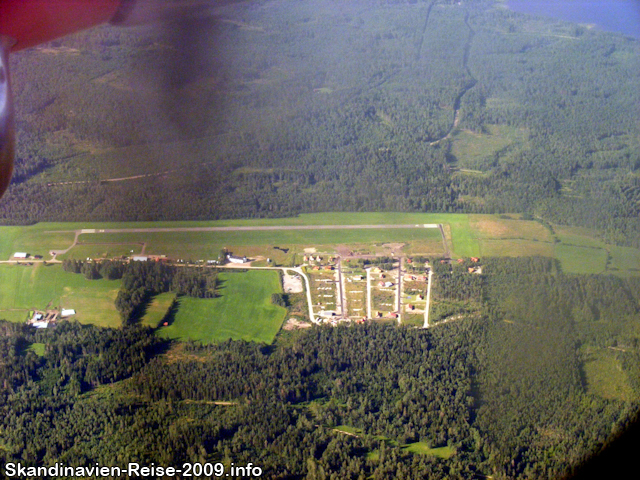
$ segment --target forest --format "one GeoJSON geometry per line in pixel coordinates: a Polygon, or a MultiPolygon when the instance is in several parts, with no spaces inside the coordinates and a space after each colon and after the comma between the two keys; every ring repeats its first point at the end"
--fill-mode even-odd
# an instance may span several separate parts
{"type": "Polygon", "coordinates": [[[0,221],[6,224],[46,221],[209,219],[290,216],[302,212],[345,211],[407,211],[483,213],[524,212],[552,223],[595,227],[609,244],[640,245],[640,137],[637,107],[640,102],[638,41],[623,36],[515,13],[489,0],[431,0],[351,2],[335,11],[330,0],[307,2],[245,2],[217,7],[211,16],[179,27],[193,29],[193,51],[173,51],[171,29],[102,27],[15,55],[11,61],[18,119],[18,163],[12,188],[0,203],[0,221]]]}
{"type": "Polygon", "coordinates": [[[260,465],[266,478],[475,478],[486,474],[498,478],[563,478],[633,420],[640,405],[640,355],[635,324],[640,313],[640,284],[637,278],[564,275],[555,260],[533,257],[518,259],[487,259],[478,286],[461,292],[451,286],[465,283],[461,268],[441,264],[442,275],[451,270],[439,294],[451,300],[478,302],[480,314],[426,330],[380,324],[314,328],[281,334],[273,345],[236,341],[208,345],[160,340],[150,328],[128,323],[120,329],[104,329],[67,322],[47,331],[1,322],[0,442],[2,460],[45,466],[56,460],[72,465],[113,464],[129,461],[170,464],[193,461],[260,465]],[[590,355],[602,352],[622,371],[623,390],[604,392],[593,378],[590,355]],[[31,346],[44,344],[40,355],[31,346]],[[446,291],[458,291],[453,299],[446,291]]]}

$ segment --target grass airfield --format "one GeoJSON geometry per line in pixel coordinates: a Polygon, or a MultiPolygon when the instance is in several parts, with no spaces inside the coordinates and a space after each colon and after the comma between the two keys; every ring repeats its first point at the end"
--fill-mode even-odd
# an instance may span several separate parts
{"type": "Polygon", "coordinates": [[[60,265],[52,264],[35,263],[31,266],[10,264],[0,264],[0,318],[17,322],[25,321],[30,310],[45,310],[50,307],[73,308],[79,313],[75,317],[81,323],[98,325],[104,327],[118,327],[121,322],[114,305],[121,281],[98,280],[88,281],[81,275],[63,271],[60,265]]]}
{"type": "MultiPolygon", "coordinates": [[[[640,250],[609,245],[597,238],[596,232],[579,228],[551,226],[533,220],[522,220],[520,215],[419,214],[414,213],[327,213],[302,215],[292,218],[214,221],[204,222],[77,223],[46,223],[29,226],[0,227],[0,261],[9,261],[14,252],[23,251],[49,259],[49,250],[69,248],[73,243],[76,229],[171,228],[190,227],[354,225],[352,230],[274,230],[264,231],[96,233],[79,235],[77,245],[60,258],[101,258],[140,252],[143,244],[147,254],[163,254],[173,258],[200,259],[216,258],[222,246],[240,255],[269,257],[283,266],[302,262],[302,255],[310,249],[328,253],[342,250],[362,254],[387,254],[393,249],[398,254],[421,254],[440,256],[445,252],[439,229],[413,228],[387,229],[383,228],[357,229],[357,225],[405,225],[442,224],[452,257],[521,256],[541,255],[558,259],[565,273],[640,276],[640,250]]],[[[182,299],[169,326],[159,328],[158,334],[172,338],[217,341],[229,338],[272,342],[286,314],[271,305],[267,297],[281,289],[275,272],[250,272],[243,274],[221,273],[224,280],[221,298],[210,300],[182,299]]],[[[121,282],[102,280],[86,281],[83,276],[64,272],[59,265],[34,262],[30,265],[0,262],[0,318],[18,322],[25,321],[29,310],[58,306],[77,309],[77,321],[108,327],[118,327],[121,321],[113,305],[121,282]]],[[[156,297],[148,307],[142,322],[155,328],[162,322],[173,298],[169,295],[156,297]]]]}
{"type": "MultiPolygon", "coordinates": [[[[550,228],[534,220],[522,220],[520,215],[431,214],[378,212],[374,213],[338,213],[304,214],[291,218],[232,220],[202,222],[72,223],[42,223],[31,226],[0,227],[0,260],[8,260],[15,251],[23,251],[48,257],[49,249],[65,249],[72,245],[75,231],[82,229],[173,228],[185,227],[355,225],[430,224],[436,223],[443,224],[448,246],[453,257],[520,256],[540,255],[559,259],[565,273],[596,274],[612,274],[622,276],[640,275],[640,250],[606,244],[597,237],[597,232],[582,228],[554,226],[550,228]]],[[[222,247],[251,256],[260,255],[269,256],[277,262],[292,262],[292,254],[303,254],[305,248],[311,247],[321,251],[331,251],[342,245],[358,253],[384,253],[383,244],[402,244],[401,253],[442,255],[444,251],[438,229],[356,229],[352,230],[312,230],[138,233],[100,233],[79,235],[77,246],[58,258],[96,258],[134,253],[139,254],[145,243],[145,254],[163,254],[174,257],[197,259],[215,258],[222,247]]]]}

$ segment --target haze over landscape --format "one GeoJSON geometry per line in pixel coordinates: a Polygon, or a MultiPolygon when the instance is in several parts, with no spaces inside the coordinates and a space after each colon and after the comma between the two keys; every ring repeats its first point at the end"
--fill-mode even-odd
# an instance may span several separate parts
{"type": "Polygon", "coordinates": [[[222,2],[167,23],[124,28],[102,26],[14,54],[10,60],[16,108],[17,156],[13,181],[0,205],[0,460],[31,465],[152,464],[258,465],[264,478],[318,479],[339,478],[566,478],[636,420],[640,403],[640,14],[634,2],[620,0],[609,17],[585,15],[612,2],[555,2],[476,0],[251,0],[222,2]]]}

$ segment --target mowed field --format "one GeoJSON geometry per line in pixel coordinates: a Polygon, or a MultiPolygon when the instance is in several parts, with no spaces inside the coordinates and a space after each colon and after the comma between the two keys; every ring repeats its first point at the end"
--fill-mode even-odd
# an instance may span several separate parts
{"type": "MultiPolygon", "coordinates": [[[[265,255],[277,259],[283,252],[272,247],[288,250],[288,255],[304,253],[304,248],[315,248],[319,251],[335,252],[336,246],[343,245],[357,247],[361,249],[368,245],[370,251],[387,243],[404,243],[410,245],[412,249],[433,254],[442,254],[443,250],[439,229],[412,228],[410,229],[359,229],[337,230],[284,230],[250,231],[186,232],[106,233],[86,234],[79,237],[84,241],[130,245],[141,241],[146,243],[145,254],[160,255],[164,254],[185,259],[213,259],[217,257],[221,249],[225,248],[243,255],[265,255]]],[[[85,248],[80,255],[75,255],[75,247],[65,256],[85,259],[85,248]]]]}
{"type": "Polygon", "coordinates": [[[169,326],[162,326],[156,331],[161,337],[183,340],[191,339],[205,343],[209,343],[231,339],[271,343],[280,329],[287,313],[286,309],[272,304],[270,296],[274,293],[283,293],[278,272],[253,270],[245,272],[223,272],[218,276],[221,281],[220,297],[213,299],[197,299],[186,297],[180,297],[178,310],[169,326]]]}
{"type": "Polygon", "coordinates": [[[84,276],[63,271],[60,265],[51,265],[35,264],[31,266],[5,265],[0,265],[0,318],[12,321],[25,321],[30,310],[43,310],[56,307],[76,309],[77,314],[73,317],[82,323],[89,323],[106,327],[115,327],[120,325],[121,321],[114,304],[121,281],[96,280],[86,280],[84,276]]]}

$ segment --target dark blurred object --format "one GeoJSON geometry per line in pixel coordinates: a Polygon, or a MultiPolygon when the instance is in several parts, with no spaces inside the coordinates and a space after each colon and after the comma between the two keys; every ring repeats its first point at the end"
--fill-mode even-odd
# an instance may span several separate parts
{"type": "Polygon", "coordinates": [[[7,37],[12,39],[11,52],[31,47],[47,41],[109,21],[117,14],[122,0],[0,0],[0,37],[7,37]]]}
{"type": "Polygon", "coordinates": [[[13,170],[13,166],[15,145],[15,136],[13,110],[9,80],[8,63],[8,55],[10,43],[8,39],[4,39],[0,36],[0,197],[9,185],[13,170]]]}
{"type": "MultiPolygon", "coordinates": [[[[8,53],[34,46],[53,39],[109,21],[117,14],[121,4],[121,0],[0,0],[0,196],[5,192],[10,182],[13,168],[15,149],[15,132],[8,60],[8,53]]],[[[128,0],[122,0],[123,4],[132,5],[128,0]]]]}
{"type": "Polygon", "coordinates": [[[168,25],[175,40],[179,62],[173,66],[168,79],[171,84],[179,83],[201,67],[202,37],[211,24],[207,17],[210,7],[215,3],[225,3],[210,0],[0,0],[0,197],[7,190],[13,170],[15,146],[15,134],[8,59],[9,52],[21,50],[85,29],[107,22],[124,26],[155,22],[168,25]]]}
{"type": "Polygon", "coordinates": [[[609,442],[602,450],[591,457],[575,469],[574,474],[570,476],[565,480],[576,480],[632,478],[635,475],[631,472],[637,471],[637,460],[638,450],[640,446],[640,419],[636,416],[633,422],[617,437],[609,442]]]}

